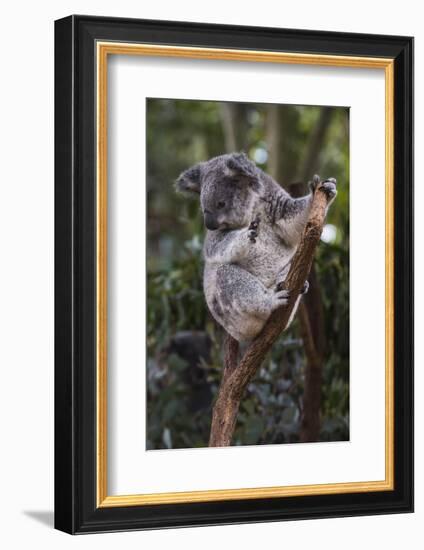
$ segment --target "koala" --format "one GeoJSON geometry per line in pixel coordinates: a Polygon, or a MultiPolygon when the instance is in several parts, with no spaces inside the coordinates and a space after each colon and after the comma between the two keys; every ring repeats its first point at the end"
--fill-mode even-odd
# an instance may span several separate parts
{"type": "MultiPolygon", "coordinates": [[[[311,193],[301,198],[293,198],[270,176],[257,167],[244,153],[233,153],[219,156],[198,164],[184,171],[175,182],[177,190],[199,196],[205,224],[207,230],[204,243],[204,293],[208,307],[216,321],[234,338],[240,342],[250,341],[258,335],[273,311],[287,303],[290,294],[283,286],[308,218],[314,193],[321,179],[316,175],[310,185],[311,193]]],[[[336,196],[336,180],[331,178],[322,183],[329,206],[336,196]]],[[[285,329],[289,326],[299,304],[300,296],[297,300],[290,319],[285,329]]],[[[304,292],[309,287],[305,281],[304,292]]]]}

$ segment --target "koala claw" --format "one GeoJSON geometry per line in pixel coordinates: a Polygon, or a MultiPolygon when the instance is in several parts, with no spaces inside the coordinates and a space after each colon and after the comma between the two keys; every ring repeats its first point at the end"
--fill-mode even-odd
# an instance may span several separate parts
{"type": "Polygon", "coordinates": [[[288,301],[290,296],[290,292],[286,289],[282,289],[284,290],[277,290],[275,294],[275,297],[279,305],[283,305],[287,304],[288,301]]]}
{"type": "Polygon", "coordinates": [[[279,281],[281,282],[277,283],[275,291],[278,292],[284,290],[285,290],[284,285],[284,281],[279,281]]]}
{"type": "Polygon", "coordinates": [[[334,198],[337,194],[336,183],[336,179],[334,178],[329,178],[322,183],[321,188],[325,193],[328,199],[330,199],[334,198]]]}
{"type": "Polygon", "coordinates": [[[255,243],[258,235],[259,225],[260,221],[260,217],[258,215],[250,224],[248,228],[248,236],[249,240],[253,243],[255,243]]]}
{"type": "Polygon", "coordinates": [[[319,175],[314,175],[313,178],[313,180],[309,182],[309,186],[313,194],[315,192],[317,188],[321,181],[321,179],[319,175]]]}
{"type": "MultiPolygon", "coordinates": [[[[285,289],[284,288],[284,281],[279,283],[278,283],[276,287],[276,292],[284,292],[286,293],[286,297],[288,298],[290,294],[290,291],[285,289]]],[[[300,293],[302,295],[307,293],[309,289],[309,282],[306,280],[304,283],[304,284],[300,293]]]]}
{"type": "Polygon", "coordinates": [[[302,290],[300,294],[304,295],[305,294],[308,292],[309,288],[309,286],[310,286],[308,281],[306,280],[303,286],[302,290]]]}
{"type": "Polygon", "coordinates": [[[312,181],[308,183],[313,194],[319,186],[323,190],[329,200],[333,199],[337,193],[336,184],[337,182],[335,178],[329,178],[321,182],[320,176],[315,175],[312,181]]]}
{"type": "Polygon", "coordinates": [[[248,237],[251,242],[254,243],[256,242],[256,239],[258,235],[257,231],[254,229],[249,229],[248,232],[248,237]]]}

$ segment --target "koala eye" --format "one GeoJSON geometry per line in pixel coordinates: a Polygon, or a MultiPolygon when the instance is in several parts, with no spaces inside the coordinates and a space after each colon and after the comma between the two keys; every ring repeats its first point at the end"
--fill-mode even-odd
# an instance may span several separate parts
{"type": "Polygon", "coordinates": [[[221,209],[225,207],[225,202],[223,201],[219,201],[217,204],[217,209],[221,209]]]}

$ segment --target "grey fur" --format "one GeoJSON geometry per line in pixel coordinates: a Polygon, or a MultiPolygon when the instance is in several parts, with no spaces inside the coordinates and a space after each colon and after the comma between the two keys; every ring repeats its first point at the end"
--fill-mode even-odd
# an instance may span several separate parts
{"type": "MultiPolygon", "coordinates": [[[[275,309],[287,302],[288,292],[277,288],[287,277],[291,260],[297,248],[309,214],[312,197],[320,178],[315,177],[311,185],[311,193],[305,197],[294,199],[277,183],[260,169],[243,153],[234,153],[216,157],[190,168],[181,174],[176,183],[177,190],[198,194],[207,230],[204,246],[204,292],[209,309],[216,320],[238,341],[249,341],[259,334],[270,315],[275,309]]],[[[336,196],[336,179],[329,179],[324,183],[329,205],[336,196]]],[[[293,310],[289,325],[298,307],[300,296],[293,310]]]]}

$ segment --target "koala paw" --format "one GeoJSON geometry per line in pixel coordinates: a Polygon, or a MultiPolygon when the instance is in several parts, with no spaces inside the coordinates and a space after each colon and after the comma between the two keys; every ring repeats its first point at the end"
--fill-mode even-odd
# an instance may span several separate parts
{"type": "Polygon", "coordinates": [[[305,294],[308,292],[309,288],[309,286],[310,286],[308,281],[306,280],[304,284],[300,294],[304,295],[305,294]]]}
{"type": "Polygon", "coordinates": [[[278,292],[284,290],[285,290],[284,283],[284,281],[281,281],[277,283],[275,291],[278,292]]]}
{"type": "Polygon", "coordinates": [[[248,228],[248,236],[249,240],[253,243],[255,243],[258,235],[259,229],[260,219],[259,214],[250,224],[248,228]]]}
{"type": "Polygon", "coordinates": [[[290,291],[289,291],[285,289],[278,289],[278,286],[277,288],[274,295],[275,301],[274,299],[275,305],[276,307],[280,307],[282,305],[286,305],[288,302],[290,295],[290,291]]]}
{"type": "Polygon", "coordinates": [[[334,178],[329,178],[322,183],[320,188],[323,190],[326,195],[328,200],[334,199],[337,194],[336,181],[336,179],[334,178]]]}
{"type": "MultiPolygon", "coordinates": [[[[291,295],[289,291],[284,289],[284,281],[281,282],[276,285],[276,292],[279,293],[286,293],[285,295],[287,298],[291,295]]],[[[304,284],[300,293],[302,295],[307,293],[309,289],[309,282],[306,280],[304,284]]]]}
{"type": "Polygon", "coordinates": [[[337,183],[335,178],[329,178],[321,182],[320,176],[315,175],[312,181],[308,183],[311,190],[314,194],[318,187],[323,190],[326,195],[328,200],[332,200],[337,194],[336,183],[337,183]]]}

